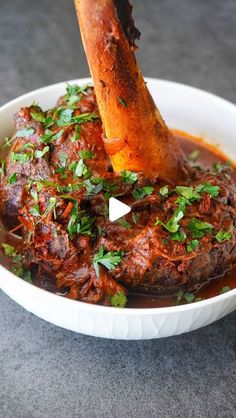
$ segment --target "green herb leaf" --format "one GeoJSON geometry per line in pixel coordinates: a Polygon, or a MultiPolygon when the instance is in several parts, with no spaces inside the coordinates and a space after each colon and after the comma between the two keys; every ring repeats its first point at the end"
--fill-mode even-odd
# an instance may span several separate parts
{"type": "Polygon", "coordinates": [[[45,146],[43,149],[44,150],[36,150],[35,153],[35,158],[39,159],[41,158],[49,152],[49,146],[45,146]]]}
{"type": "Polygon", "coordinates": [[[193,293],[185,292],[184,292],[181,290],[176,293],[176,300],[175,305],[180,305],[183,300],[184,302],[184,300],[188,303],[193,303],[195,300],[195,296],[193,293]]]}
{"type": "Polygon", "coordinates": [[[186,235],[184,231],[178,231],[176,232],[171,234],[171,240],[182,242],[184,242],[186,239],[186,235]]]}
{"type": "Polygon", "coordinates": [[[99,269],[98,265],[99,263],[106,267],[109,271],[115,268],[121,261],[123,256],[123,252],[121,251],[110,251],[106,253],[103,247],[100,247],[99,252],[95,255],[93,259],[93,263],[97,276],[99,276],[99,269]]]}
{"type": "Polygon", "coordinates": [[[31,159],[32,161],[32,155],[30,155],[26,153],[19,153],[11,152],[10,156],[11,160],[11,162],[19,162],[21,164],[25,164],[25,163],[30,161],[31,159]]]}
{"type": "Polygon", "coordinates": [[[150,186],[145,186],[145,187],[137,189],[132,192],[132,196],[133,196],[135,200],[140,200],[147,196],[151,195],[153,193],[154,189],[154,187],[150,186]]]}
{"type": "Polygon", "coordinates": [[[222,242],[230,240],[232,238],[232,234],[229,230],[228,232],[222,231],[218,231],[216,235],[215,236],[215,237],[218,242],[222,242]]]}
{"type": "Polygon", "coordinates": [[[75,131],[73,136],[71,137],[71,141],[74,143],[80,139],[81,137],[81,127],[78,125],[75,126],[75,131]]]}
{"type": "Polygon", "coordinates": [[[6,243],[2,243],[2,247],[4,251],[5,256],[14,256],[17,252],[14,246],[10,245],[6,243]]]}
{"type": "Polygon", "coordinates": [[[33,119],[39,122],[40,122],[44,123],[45,121],[45,116],[42,110],[39,106],[35,106],[31,108],[30,114],[33,119]]]}
{"type": "Polygon", "coordinates": [[[232,289],[228,286],[225,286],[220,290],[220,294],[223,294],[231,290],[232,289]]]}
{"type": "Polygon", "coordinates": [[[95,218],[91,218],[88,216],[82,216],[79,220],[79,221],[77,225],[76,232],[79,234],[88,236],[92,236],[94,235],[92,230],[95,220],[95,218]]]}
{"type": "Polygon", "coordinates": [[[219,195],[220,187],[216,185],[213,185],[209,183],[206,183],[202,185],[198,185],[195,189],[196,192],[199,193],[204,193],[204,192],[208,194],[212,197],[217,197],[219,195]]]}
{"type": "Polygon", "coordinates": [[[83,183],[87,191],[87,194],[90,195],[95,195],[99,193],[102,189],[103,187],[103,183],[101,182],[97,184],[93,184],[88,178],[86,181],[85,179],[83,183]]]}
{"type": "Polygon", "coordinates": [[[198,247],[199,243],[199,241],[195,239],[195,240],[190,241],[187,246],[187,250],[189,253],[193,251],[198,247]]]}
{"type": "Polygon", "coordinates": [[[196,238],[202,238],[206,233],[209,234],[212,232],[213,226],[209,223],[201,221],[200,220],[196,218],[192,218],[190,222],[188,223],[187,227],[191,232],[193,237],[196,238]]]}
{"type": "Polygon", "coordinates": [[[86,94],[86,90],[92,85],[88,84],[87,84],[83,86],[79,86],[74,84],[75,85],[68,85],[66,89],[67,93],[66,97],[65,95],[65,100],[67,101],[68,105],[71,105],[75,103],[80,101],[82,98],[82,93],[85,94],[86,94]]]}
{"type": "Polygon", "coordinates": [[[61,138],[62,135],[64,131],[63,129],[59,130],[56,134],[52,131],[50,129],[46,129],[45,132],[45,134],[40,136],[39,138],[40,142],[48,144],[53,142],[61,138]]]}
{"type": "Polygon", "coordinates": [[[10,184],[16,183],[17,181],[17,173],[13,173],[8,179],[7,183],[10,184]]]}
{"type": "Polygon", "coordinates": [[[213,172],[218,173],[220,173],[226,170],[229,170],[229,168],[232,168],[233,163],[231,161],[227,161],[223,163],[219,161],[214,163],[213,164],[213,172]]]}
{"type": "Polygon", "coordinates": [[[123,218],[121,218],[116,221],[116,222],[123,227],[127,229],[133,228],[132,227],[132,225],[127,221],[123,218]]]}
{"type": "Polygon", "coordinates": [[[66,126],[72,123],[72,118],[74,110],[72,109],[61,109],[61,110],[57,112],[59,112],[59,118],[56,120],[57,126],[62,127],[62,126],[66,126]]]}
{"type": "Polygon", "coordinates": [[[93,236],[93,227],[95,220],[94,218],[90,218],[89,216],[83,215],[83,213],[79,211],[77,202],[75,202],[73,206],[67,228],[68,230],[70,239],[74,239],[73,238],[76,233],[79,234],[89,236],[93,236]]]}
{"type": "Polygon", "coordinates": [[[92,122],[97,120],[101,118],[99,116],[98,114],[90,113],[82,113],[82,114],[74,116],[72,121],[74,122],[72,123],[84,124],[82,123],[92,122]]]}
{"type": "Polygon", "coordinates": [[[25,129],[18,130],[15,135],[15,137],[28,137],[32,135],[33,133],[34,135],[35,129],[33,128],[23,128],[25,129]]]}
{"type": "Polygon", "coordinates": [[[61,167],[65,168],[67,163],[68,155],[66,153],[63,153],[59,154],[60,167],[61,167]]]}
{"type": "Polygon", "coordinates": [[[176,186],[176,187],[175,191],[178,192],[176,193],[183,197],[189,201],[201,200],[200,199],[200,195],[196,190],[196,189],[194,190],[192,186],[188,187],[184,186],[176,186]]]}
{"type": "Polygon", "coordinates": [[[134,172],[132,172],[128,170],[125,170],[121,172],[121,178],[124,183],[129,184],[134,184],[138,179],[138,174],[134,172]]]}
{"type": "Polygon", "coordinates": [[[90,150],[85,150],[87,149],[83,150],[82,150],[79,152],[80,158],[84,160],[92,158],[95,156],[90,150]]]}
{"type": "Polygon", "coordinates": [[[186,199],[182,197],[179,197],[176,202],[178,203],[178,207],[174,212],[173,216],[169,219],[167,223],[163,223],[161,220],[157,219],[155,225],[161,225],[167,230],[172,233],[176,233],[179,229],[180,225],[179,226],[179,222],[184,216],[186,204],[186,199]]]}
{"type": "Polygon", "coordinates": [[[167,197],[169,193],[169,190],[168,186],[162,186],[164,187],[160,188],[159,193],[162,197],[167,197]]]}
{"type": "Polygon", "coordinates": [[[185,292],[183,296],[184,298],[187,302],[188,303],[193,303],[195,298],[194,294],[193,293],[185,292]]]}
{"type": "Polygon", "coordinates": [[[124,292],[122,291],[118,291],[115,295],[111,296],[110,301],[112,306],[122,308],[124,308],[127,302],[127,298],[124,292]]]}

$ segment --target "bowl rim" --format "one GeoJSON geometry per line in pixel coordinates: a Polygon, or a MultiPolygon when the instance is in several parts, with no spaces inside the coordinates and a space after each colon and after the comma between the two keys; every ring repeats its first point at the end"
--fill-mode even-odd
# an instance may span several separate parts
{"type": "MultiPolygon", "coordinates": [[[[0,273],[2,272],[10,277],[13,282],[16,281],[27,289],[33,289],[40,296],[46,294],[49,298],[49,296],[60,303],[73,305],[72,304],[84,310],[91,310],[95,313],[100,311],[100,313],[127,316],[139,315],[143,316],[153,314],[165,314],[169,312],[171,314],[189,311],[215,305],[216,303],[226,301],[236,295],[236,288],[230,290],[230,291],[205,299],[201,301],[165,307],[141,308],[120,308],[111,306],[99,305],[71,299],[61,296],[38,287],[35,285],[25,281],[0,264],[0,273]]],[[[185,89],[191,93],[191,91],[209,98],[210,99],[236,113],[236,105],[233,103],[212,93],[195,87],[173,81],[151,77],[144,77],[148,83],[157,83],[165,85],[171,85],[176,88],[185,89]]],[[[47,90],[59,88],[68,85],[66,84],[85,83],[91,83],[92,79],[89,77],[85,77],[81,78],[50,84],[28,92],[15,98],[0,106],[0,119],[1,117],[1,112],[5,111],[9,107],[16,104],[22,100],[26,100],[34,94],[42,93],[47,90]]],[[[1,286],[0,289],[3,290],[1,286]]]]}

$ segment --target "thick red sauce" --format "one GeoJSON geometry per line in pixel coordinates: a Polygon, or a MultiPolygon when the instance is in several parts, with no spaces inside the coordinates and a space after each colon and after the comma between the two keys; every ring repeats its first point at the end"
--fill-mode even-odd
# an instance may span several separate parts
{"type": "MultiPolygon", "coordinates": [[[[187,135],[175,131],[175,135],[176,135],[184,152],[188,157],[194,150],[199,150],[199,155],[195,162],[197,166],[198,164],[205,168],[211,168],[213,163],[220,162],[224,163],[227,161],[227,157],[225,156],[216,148],[207,145],[201,140],[197,138],[191,138],[187,135]]],[[[140,294],[140,295],[129,293],[128,298],[127,308],[148,308],[174,306],[176,302],[176,297],[160,297],[140,294]]],[[[231,289],[236,288],[236,267],[223,277],[212,280],[198,291],[197,297],[205,299],[218,295],[223,287],[227,286],[231,289]]],[[[12,245],[20,251],[22,243],[20,239],[8,233],[1,228],[0,231],[0,242],[12,245]]],[[[6,258],[0,251],[0,263],[7,268],[11,269],[11,259],[6,258]]],[[[236,169],[234,168],[232,172],[232,178],[236,183],[236,169]]]]}

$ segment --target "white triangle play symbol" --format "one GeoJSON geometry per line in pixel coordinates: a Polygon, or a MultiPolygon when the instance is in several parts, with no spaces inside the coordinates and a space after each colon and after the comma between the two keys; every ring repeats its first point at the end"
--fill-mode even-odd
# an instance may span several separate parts
{"type": "Polygon", "coordinates": [[[115,221],[125,215],[131,211],[131,208],[127,205],[123,203],[115,198],[111,197],[109,200],[109,219],[111,222],[115,221]]]}

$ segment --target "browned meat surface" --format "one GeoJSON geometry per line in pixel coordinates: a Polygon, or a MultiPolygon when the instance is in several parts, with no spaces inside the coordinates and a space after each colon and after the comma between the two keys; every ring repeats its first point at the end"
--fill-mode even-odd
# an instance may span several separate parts
{"type": "Polygon", "coordinates": [[[102,139],[103,130],[99,116],[93,89],[69,86],[66,97],[61,98],[54,109],[44,112],[35,105],[21,109],[15,117],[16,132],[6,156],[6,162],[0,185],[0,211],[2,220],[9,230],[19,226],[18,233],[23,235],[25,265],[33,272],[36,285],[55,290],[72,298],[94,303],[110,303],[110,297],[118,292],[132,292],[160,294],[172,294],[179,290],[194,291],[210,278],[221,275],[233,266],[236,256],[236,188],[228,172],[213,173],[196,169],[192,178],[184,183],[169,184],[160,179],[149,180],[140,174],[124,172],[119,176],[114,174],[104,149],[102,139]],[[111,195],[132,206],[132,211],[125,218],[113,223],[108,220],[108,200],[111,195]]]}

